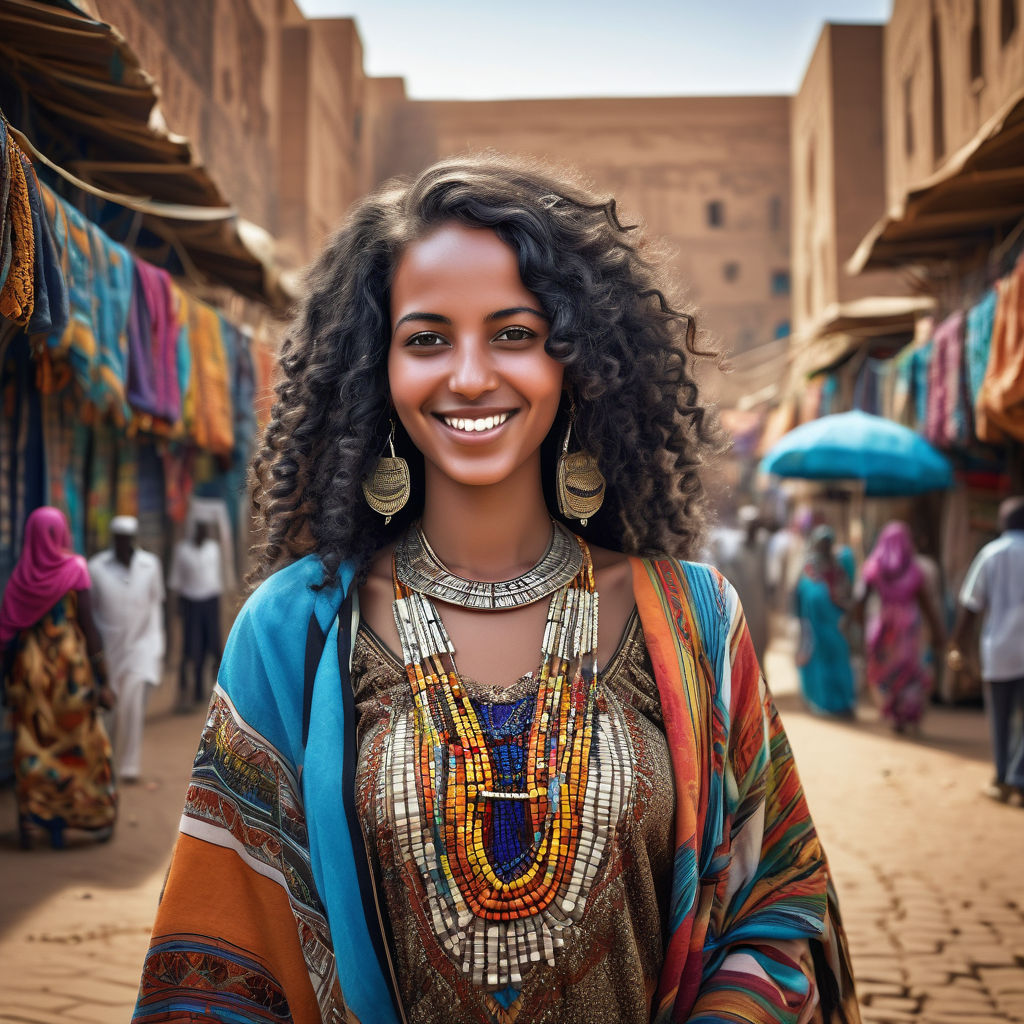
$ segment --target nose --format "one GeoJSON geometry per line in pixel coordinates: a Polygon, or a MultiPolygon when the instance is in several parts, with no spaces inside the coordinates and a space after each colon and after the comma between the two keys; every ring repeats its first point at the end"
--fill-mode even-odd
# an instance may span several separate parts
{"type": "Polygon", "coordinates": [[[486,341],[481,342],[474,339],[465,341],[456,346],[449,382],[449,387],[452,392],[472,401],[497,388],[498,381],[489,346],[486,341]]]}

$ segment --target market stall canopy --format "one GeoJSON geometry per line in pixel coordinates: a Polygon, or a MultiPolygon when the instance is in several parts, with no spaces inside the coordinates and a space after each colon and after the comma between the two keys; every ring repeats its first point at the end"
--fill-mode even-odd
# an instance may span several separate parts
{"type": "Polygon", "coordinates": [[[864,482],[866,496],[908,496],[932,490],[949,488],[952,484],[952,471],[948,460],[915,432],[890,420],[859,411],[853,411],[823,417],[797,427],[782,437],[763,458],[760,467],[762,472],[779,476],[818,480],[859,480],[864,482]]]}
{"type": "Polygon", "coordinates": [[[158,107],[158,84],[142,67],[137,56],[114,27],[97,20],[69,0],[0,0],[0,105],[34,158],[99,198],[109,197],[141,219],[132,231],[141,242],[133,248],[150,261],[162,264],[161,252],[173,252],[187,272],[195,272],[282,311],[290,302],[292,281],[274,262],[272,238],[262,229],[240,218],[200,162],[189,140],[168,130],[158,107]]]}
{"type": "Polygon", "coordinates": [[[845,267],[852,274],[874,269],[948,258],[952,249],[991,239],[993,229],[1011,226],[1024,216],[1024,90],[1020,90],[968,143],[946,161],[938,171],[909,193],[871,228],[845,267]]]}
{"type": "Polygon", "coordinates": [[[934,311],[937,302],[931,296],[886,296],[882,295],[829,304],[810,327],[791,339],[790,354],[793,375],[799,380],[828,370],[876,339],[912,335],[918,318],[934,311]]]}

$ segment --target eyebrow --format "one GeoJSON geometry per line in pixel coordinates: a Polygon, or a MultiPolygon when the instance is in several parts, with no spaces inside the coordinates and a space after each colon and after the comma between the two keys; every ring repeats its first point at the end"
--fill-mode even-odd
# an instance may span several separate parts
{"type": "MultiPolygon", "coordinates": [[[[451,325],[451,320],[440,314],[416,311],[403,316],[396,322],[393,334],[397,332],[398,328],[405,322],[413,320],[451,325]]],[[[499,310],[488,314],[484,319],[488,322],[501,319],[519,313],[528,313],[546,321],[549,320],[544,313],[532,307],[520,306],[499,310]]]]}

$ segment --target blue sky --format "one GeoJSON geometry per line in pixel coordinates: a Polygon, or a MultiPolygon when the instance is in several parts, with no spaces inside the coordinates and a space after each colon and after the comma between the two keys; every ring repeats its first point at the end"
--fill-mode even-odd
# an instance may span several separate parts
{"type": "Polygon", "coordinates": [[[885,22],[892,8],[889,0],[561,0],[296,0],[307,17],[355,16],[364,46],[366,69],[373,75],[402,75],[410,96],[417,99],[459,99],[706,94],[795,93],[823,22],[885,22]]]}

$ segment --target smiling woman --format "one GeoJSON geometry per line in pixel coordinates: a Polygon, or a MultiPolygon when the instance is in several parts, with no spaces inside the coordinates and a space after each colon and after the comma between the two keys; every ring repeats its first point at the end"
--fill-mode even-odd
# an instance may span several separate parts
{"type": "Polygon", "coordinates": [[[641,237],[618,221],[613,203],[545,170],[494,157],[446,161],[361,201],[310,272],[305,299],[283,349],[278,401],[254,466],[256,510],[267,531],[257,571],[266,578],[240,612],[222,663],[140,989],[135,1021],[191,1020],[197,1007],[219,1019],[426,1024],[632,1024],[693,1020],[857,1022],[856,1003],[828,869],[734,590],[714,569],[686,561],[703,525],[699,467],[714,443],[690,370],[695,324],[669,304],[641,237]]]}

